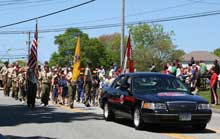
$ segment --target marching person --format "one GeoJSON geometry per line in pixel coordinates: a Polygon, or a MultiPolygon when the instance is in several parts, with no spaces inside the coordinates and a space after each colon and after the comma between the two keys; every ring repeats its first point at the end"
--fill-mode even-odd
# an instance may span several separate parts
{"type": "Polygon", "coordinates": [[[2,83],[3,87],[4,95],[6,95],[6,87],[7,79],[8,69],[7,71],[8,67],[8,64],[10,64],[6,61],[5,63],[4,61],[4,66],[2,67],[0,72],[2,76],[2,83]]]}
{"type": "Polygon", "coordinates": [[[62,102],[59,104],[66,105],[68,104],[67,100],[68,94],[68,90],[67,81],[65,76],[66,76],[64,72],[63,71],[61,77],[59,81],[59,85],[62,89],[62,94],[61,92],[62,98],[62,102]]]}
{"type": "Polygon", "coordinates": [[[92,63],[87,63],[87,66],[85,70],[84,77],[84,82],[83,86],[85,93],[85,101],[84,103],[86,107],[90,107],[89,100],[91,96],[92,81],[92,77],[91,68],[90,70],[92,63]]]}
{"type": "Polygon", "coordinates": [[[42,105],[47,106],[48,104],[50,92],[51,87],[51,83],[52,75],[50,71],[49,72],[49,68],[47,64],[45,64],[44,69],[41,73],[42,87],[41,101],[42,105]]]}
{"type": "Polygon", "coordinates": [[[18,70],[14,69],[12,75],[12,97],[16,99],[17,101],[18,97],[18,70]]]}
{"type": "Polygon", "coordinates": [[[6,89],[6,96],[10,96],[11,89],[12,85],[12,79],[13,69],[14,71],[13,65],[9,65],[9,68],[7,70],[7,76],[6,89]]]}
{"type": "Polygon", "coordinates": [[[59,81],[59,76],[56,68],[53,72],[52,79],[52,99],[53,103],[57,104],[58,100],[58,95],[59,81]]]}
{"type": "Polygon", "coordinates": [[[26,70],[24,67],[19,70],[18,79],[19,92],[18,96],[19,100],[23,103],[25,102],[26,92],[26,70]]]}
{"type": "Polygon", "coordinates": [[[74,108],[74,103],[76,91],[76,81],[73,81],[72,78],[72,68],[70,68],[69,70],[68,68],[67,77],[66,75],[68,90],[69,103],[69,107],[71,108],[74,108]]]}
{"type": "Polygon", "coordinates": [[[84,104],[84,98],[83,85],[84,84],[83,81],[83,73],[80,73],[80,74],[76,82],[77,90],[77,102],[80,102],[80,97],[81,99],[81,100],[84,104]]]}
{"type": "Polygon", "coordinates": [[[27,85],[26,83],[27,87],[27,103],[28,107],[34,108],[35,106],[35,102],[37,90],[37,82],[38,84],[37,78],[33,70],[29,68],[27,71],[27,85]]]}

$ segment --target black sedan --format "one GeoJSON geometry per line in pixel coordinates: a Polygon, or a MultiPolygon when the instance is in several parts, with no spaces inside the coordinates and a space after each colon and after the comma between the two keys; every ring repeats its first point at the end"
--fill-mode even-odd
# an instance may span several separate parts
{"type": "Polygon", "coordinates": [[[100,106],[103,110],[103,115],[106,120],[113,120],[116,114],[117,115],[132,119],[136,129],[141,129],[144,124],[175,124],[192,125],[193,129],[201,130],[205,129],[208,122],[210,121],[212,113],[208,101],[197,95],[192,95],[189,91],[180,80],[173,76],[159,73],[135,72],[137,73],[129,73],[121,75],[114,80],[110,87],[103,89],[100,100],[100,106]]]}

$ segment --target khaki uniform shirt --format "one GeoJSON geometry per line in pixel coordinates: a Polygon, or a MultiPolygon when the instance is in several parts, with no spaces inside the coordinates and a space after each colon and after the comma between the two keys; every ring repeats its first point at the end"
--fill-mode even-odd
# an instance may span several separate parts
{"type": "Polygon", "coordinates": [[[17,87],[18,85],[18,77],[15,71],[13,71],[12,76],[12,85],[13,87],[17,87]]]}
{"type": "Polygon", "coordinates": [[[7,73],[8,77],[7,75],[8,79],[12,79],[13,72],[14,68],[8,68],[8,75],[7,73]]]}
{"type": "Polygon", "coordinates": [[[19,85],[20,87],[25,85],[25,82],[26,80],[24,75],[27,73],[19,73],[18,75],[18,79],[19,85]]]}
{"type": "Polygon", "coordinates": [[[0,72],[0,73],[2,76],[2,80],[6,80],[6,78],[8,71],[6,66],[3,66],[0,72]]]}
{"type": "Polygon", "coordinates": [[[40,77],[41,75],[42,83],[45,83],[50,84],[52,79],[52,73],[50,72],[43,71],[39,74],[41,74],[40,77]]]}

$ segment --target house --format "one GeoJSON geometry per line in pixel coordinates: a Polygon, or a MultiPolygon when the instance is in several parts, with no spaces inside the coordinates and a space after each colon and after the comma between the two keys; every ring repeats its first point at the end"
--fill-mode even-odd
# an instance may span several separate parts
{"type": "Polygon", "coordinates": [[[190,53],[184,55],[182,59],[182,64],[184,67],[189,65],[187,64],[190,63],[193,56],[195,62],[198,61],[202,61],[206,64],[208,69],[209,69],[213,66],[213,62],[216,60],[218,60],[219,63],[220,61],[220,57],[217,56],[210,52],[206,51],[194,51],[190,53]]]}

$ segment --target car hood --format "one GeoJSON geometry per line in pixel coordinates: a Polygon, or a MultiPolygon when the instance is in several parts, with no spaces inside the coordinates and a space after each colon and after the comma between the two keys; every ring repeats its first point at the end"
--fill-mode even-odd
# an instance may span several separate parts
{"type": "Polygon", "coordinates": [[[196,95],[194,95],[178,92],[159,92],[161,93],[156,93],[142,94],[138,94],[140,93],[135,94],[135,97],[138,99],[143,100],[147,102],[162,102],[179,101],[191,101],[199,103],[208,103],[208,101],[201,97],[196,95]]]}

